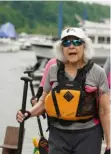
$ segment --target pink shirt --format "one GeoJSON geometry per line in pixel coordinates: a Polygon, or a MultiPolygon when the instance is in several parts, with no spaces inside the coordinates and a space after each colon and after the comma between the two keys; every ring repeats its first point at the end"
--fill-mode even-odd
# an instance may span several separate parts
{"type": "Polygon", "coordinates": [[[42,79],[40,85],[41,86],[43,87],[46,79],[47,74],[51,65],[54,64],[56,64],[56,58],[54,58],[50,60],[49,59],[48,63],[47,63],[45,68],[44,71],[42,79]]]}
{"type": "Polygon", "coordinates": [[[111,85],[110,81],[111,83],[110,78],[111,80],[110,76],[111,78],[111,72],[109,72],[107,77],[108,81],[109,88],[111,88],[110,83],[111,85]]]}

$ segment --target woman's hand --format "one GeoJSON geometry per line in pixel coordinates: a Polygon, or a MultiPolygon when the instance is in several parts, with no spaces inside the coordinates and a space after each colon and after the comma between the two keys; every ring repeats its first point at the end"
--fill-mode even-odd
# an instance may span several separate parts
{"type": "Polygon", "coordinates": [[[32,114],[28,111],[25,111],[25,113],[22,112],[22,110],[19,110],[16,115],[16,120],[20,123],[24,122],[23,121],[28,119],[31,115],[32,114]]]}
{"type": "Polygon", "coordinates": [[[44,92],[43,93],[38,102],[39,103],[37,103],[28,111],[22,112],[22,110],[19,110],[16,115],[16,119],[19,123],[23,123],[22,122],[30,117],[38,116],[42,114],[43,113],[45,109],[44,104],[45,96],[46,98],[47,94],[48,93],[44,92]]]}

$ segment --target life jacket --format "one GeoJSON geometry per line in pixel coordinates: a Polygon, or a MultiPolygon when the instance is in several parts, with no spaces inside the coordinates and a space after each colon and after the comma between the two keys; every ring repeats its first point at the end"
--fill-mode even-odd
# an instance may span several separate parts
{"type": "Polygon", "coordinates": [[[57,75],[57,79],[58,85],[50,91],[45,100],[45,109],[49,117],[60,121],[67,121],[72,123],[74,121],[80,121],[85,122],[97,116],[98,110],[97,96],[98,94],[97,92],[98,90],[91,92],[87,92],[85,89],[86,74],[87,74],[92,67],[94,63],[91,61],[89,61],[87,65],[83,68],[79,70],[78,69],[77,75],[73,81],[69,81],[69,79],[65,76],[64,65],[64,64],[59,61],[57,61],[58,69],[57,75]]]}

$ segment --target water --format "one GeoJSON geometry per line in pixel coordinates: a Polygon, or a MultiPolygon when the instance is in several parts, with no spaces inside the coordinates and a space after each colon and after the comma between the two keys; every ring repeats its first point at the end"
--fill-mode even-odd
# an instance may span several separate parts
{"type": "MultiPolygon", "coordinates": [[[[23,87],[23,83],[25,83],[21,80],[20,79],[27,66],[35,64],[36,60],[35,53],[34,51],[30,52],[26,51],[19,51],[21,52],[11,53],[0,53],[0,106],[1,104],[0,111],[0,145],[4,144],[3,143],[6,129],[7,126],[15,126],[19,127],[19,125],[16,120],[16,113],[21,107],[22,103],[23,87]]],[[[32,138],[34,137],[38,137],[39,139],[39,132],[38,128],[37,121],[35,118],[32,118],[27,121],[26,120],[25,126],[26,130],[23,148],[23,154],[31,154],[33,150],[32,138]]],[[[31,96],[30,89],[28,89],[27,108],[31,108],[30,101],[31,96]]],[[[44,131],[46,137],[49,135],[45,133],[45,131],[47,127],[46,121],[41,118],[44,131]]],[[[1,154],[1,150],[0,148],[0,152],[1,154]]]]}

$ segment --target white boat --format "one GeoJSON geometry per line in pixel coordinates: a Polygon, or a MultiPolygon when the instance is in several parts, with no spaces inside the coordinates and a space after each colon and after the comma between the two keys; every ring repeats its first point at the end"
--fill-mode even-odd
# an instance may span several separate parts
{"type": "Polygon", "coordinates": [[[1,38],[0,41],[0,52],[15,52],[20,51],[20,44],[17,40],[13,40],[9,38],[1,38]]]}
{"type": "Polygon", "coordinates": [[[55,42],[51,36],[44,36],[40,35],[42,36],[38,36],[32,39],[33,41],[32,40],[32,45],[40,47],[51,48],[53,48],[54,42],[55,42]]]}
{"type": "Polygon", "coordinates": [[[27,37],[21,37],[23,38],[19,37],[17,41],[20,45],[20,50],[30,50],[32,46],[32,45],[29,38],[27,37]]]}
{"type": "Polygon", "coordinates": [[[90,37],[93,43],[94,53],[94,57],[95,59],[102,58],[102,59],[107,58],[110,54],[110,43],[111,39],[110,35],[111,31],[110,27],[111,21],[109,20],[102,22],[99,23],[85,20],[86,21],[81,21],[79,24],[79,26],[85,30],[87,35],[89,36],[87,37],[90,37]]]}

